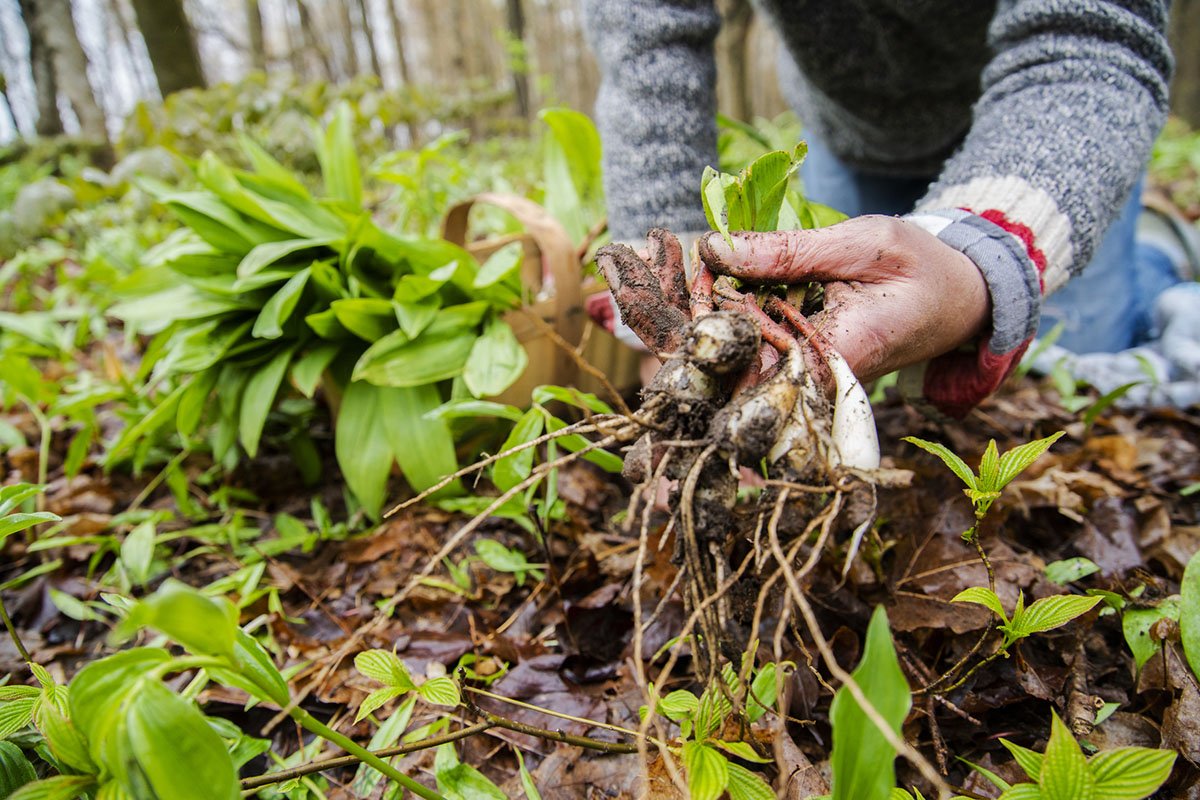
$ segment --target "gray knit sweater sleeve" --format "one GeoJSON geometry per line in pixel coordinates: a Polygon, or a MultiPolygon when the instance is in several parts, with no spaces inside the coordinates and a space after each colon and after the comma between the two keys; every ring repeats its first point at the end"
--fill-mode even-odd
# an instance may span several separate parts
{"type": "Polygon", "coordinates": [[[983,93],[975,105],[971,125],[964,142],[919,205],[919,210],[963,208],[982,216],[1020,237],[1028,248],[1046,293],[1056,290],[1088,263],[1097,245],[1139,177],[1154,140],[1165,119],[1171,58],[1165,35],[1167,4],[1162,0],[1007,0],[1001,2],[988,32],[994,55],[982,74],[983,93]]]}
{"type": "Polygon", "coordinates": [[[662,226],[678,231],[700,231],[708,229],[699,199],[699,181],[705,165],[716,165],[715,84],[716,80],[713,44],[721,22],[711,0],[584,0],[585,24],[602,70],[600,91],[596,103],[596,115],[604,146],[604,179],[609,208],[609,224],[614,240],[641,240],[651,227],[662,226]]]}

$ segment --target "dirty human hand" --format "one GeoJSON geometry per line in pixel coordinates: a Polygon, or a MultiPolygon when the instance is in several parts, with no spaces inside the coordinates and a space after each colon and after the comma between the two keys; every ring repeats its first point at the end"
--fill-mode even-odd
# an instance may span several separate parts
{"type": "Polygon", "coordinates": [[[987,327],[991,317],[989,292],[982,273],[969,258],[919,227],[892,217],[863,215],[823,229],[758,233],[732,233],[733,249],[718,232],[705,235],[699,242],[700,259],[709,270],[756,284],[791,284],[813,281],[825,284],[824,310],[809,319],[828,344],[842,355],[860,380],[869,381],[906,366],[930,359],[975,340],[987,327]]]}

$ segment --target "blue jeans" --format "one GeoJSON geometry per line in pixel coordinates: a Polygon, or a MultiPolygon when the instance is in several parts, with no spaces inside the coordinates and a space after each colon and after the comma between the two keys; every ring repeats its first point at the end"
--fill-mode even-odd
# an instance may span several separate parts
{"type": "MultiPolygon", "coordinates": [[[[1168,256],[1160,250],[1135,240],[1136,222],[1141,209],[1142,178],[1135,186],[1116,221],[1110,227],[1085,270],[1066,286],[1044,300],[1039,336],[1045,335],[1060,322],[1064,325],[1057,344],[1076,353],[1117,352],[1146,342],[1151,334],[1150,314],[1157,296],[1180,280],[1168,256]]],[[[907,214],[926,193],[933,178],[894,177],[865,174],[839,160],[820,140],[808,138],[809,153],[800,170],[806,197],[854,216],[865,214],[907,214]]]]}

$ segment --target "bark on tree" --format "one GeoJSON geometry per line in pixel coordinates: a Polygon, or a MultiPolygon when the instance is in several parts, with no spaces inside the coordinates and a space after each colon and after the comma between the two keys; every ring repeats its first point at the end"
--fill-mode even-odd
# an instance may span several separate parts
{"type": "Polygon", "coordinates": [[[348,79],[360,73],[360,63],[356,46],[349,3],[345,0],[336,0],[333,4],[336,14],[336,22],[341,42],[341,73],[343,78],[348,79]]]}
{"type": "Polygon", "coordinates": [[[39,17],[40,6],[33,0],[19,0],[19,5],[28,35],[31,68],[35,91],[38,116],[34,131],[40,136],[51,136],[63,133],[63,126],[57,103],[57,85],[53,61],[53,54],[44,36],[44,25],[39,17]]]}
{"type": "Polygon", "coordinates": [[[297,4],[301,31],[305,46],[316,53],[322,66],[324,73],[323,77],[327,80],[334,80],[335,74],[331,53],[325,42],[318,34],[313,24],[311,11],[308,5],[308,0],[300,0],[297,4]]]}
{"type": "Polygon", "coordinates": [[[52,60],[57,86],[66,98],[79,121],[81,134],[87,138],[107,141],[106,118],[97,101],[87,76],[88,60],[77,36],[70,0],[38,0],[37,18],[44,23],[43,38],[52,53],[52,60]]]}
{"type": "Polygon", "coordinates": [[[259,0],[246,0],[245,5],[248,35],[249,59],[253,69],[259,71],[265,71],[267,61],[265,48],[264,25],[259,0]]]}
{"type": "Polygon", "coordinates": [[[1171,46],[1176,59],[1175,73],[1171,85],[1171,109],[1194,127],[1200,127],[1200,0],[1176,0],[1172,5],[1169,31],[1171,46]]]}
{"type": "Polygon", "coordinates": [[[205,82],[196,39],[183,7],[183,0],[132,0],[139,28],[142,33],[156,77],[160,92],[164,97],[184,89],[204,86],[205,82]]]}
{"type": "Polygon", "coordinates": [[[400,78],[403,84],[407,85],[410,81],[406,52],[405,37],[405,30],[400,21],[400,15],[397,5],[401,0],[384,0],[392,30],[397,61],[397,66],[400,78]]]}
{"type": "Polygon", "coordinates": [[[369,11],[366,5],[366,0],[357,0],[358,19],[366,42],[373,74],[382,80],[382,70],[373,34],[373,28],[369,11]]]}
{"type": "Polygon", "coordinates": [[[512,41],[519,47],[518,55],[510,58],[515,99],[519,116],[528,120],[530,113],[530,104],[528,74],[528,64],[525,54],[525,16],[522,0],[506,0],[506,19],[508,31],[512,41]]]}
{"type": "Polygon", "coordinates": [[[747,120],[750,115],[747,58],[748,35],[753,17],[753,11],[749,0],[720,0],[718,6],[722,16],[722,28],[715,44],[718,73],[718,107],[722,113],[739,120],[747,120]]]}

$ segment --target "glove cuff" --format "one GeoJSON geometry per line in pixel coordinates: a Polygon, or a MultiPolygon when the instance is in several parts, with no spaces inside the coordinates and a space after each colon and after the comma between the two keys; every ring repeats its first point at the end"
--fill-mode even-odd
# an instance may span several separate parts
{"type": "Polygon", "coordinates": [[[988,288],[992,306],[992,327],[974,347],[944,354],[925,363],[903,370],[900,385],[909,394],[915,389],[936,411],[958,419],[997,389],[1018,363],[1037,330],[1041,305],[1041,283],[1037,266],[1024,241],[1015,234],[979,215],[960,209],[918,211],[903,217],[965,255],[980,269],[988,288]]]}

